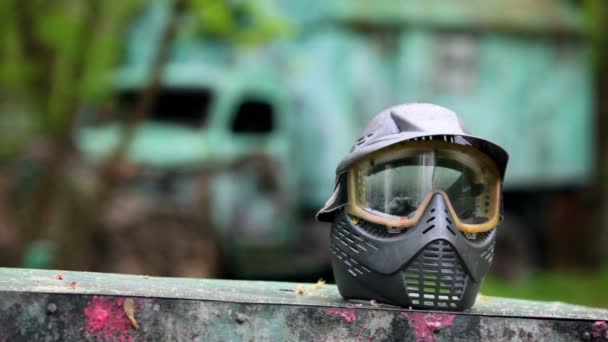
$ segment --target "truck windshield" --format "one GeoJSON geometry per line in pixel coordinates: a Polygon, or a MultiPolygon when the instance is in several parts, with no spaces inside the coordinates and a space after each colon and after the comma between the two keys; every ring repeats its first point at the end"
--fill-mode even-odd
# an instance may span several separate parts
{"type": "MultiPolygon", "coordinates": [[[[166,88],[161,90],[151,105],[146,117],[146,121],[150,121],[174,124],[196,128],[202,127],[206,122],[209,110],[213,97],[212,93],[209,89],[175,88],[166,88]]],[[[131,115],[140,99],[140,92],[136,90],[118,92],[117,96],[118,108],[114,111],[108,111],[100,110],[95,117],[95,124],[102,124],[117,120],[127,115],[131,115]]]]}

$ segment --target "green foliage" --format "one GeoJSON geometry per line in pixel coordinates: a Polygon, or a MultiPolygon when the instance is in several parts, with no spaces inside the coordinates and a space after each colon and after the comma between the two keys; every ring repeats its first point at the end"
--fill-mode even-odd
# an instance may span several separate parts
{"type": "Polygon", "coordinates": [[[65,135],[79,105],[102,101],[111,91],[109,82],[103,82],[111,70],[119,61],[121,37],[131,15],[141,4],[140,0],[123,0],[116,2],[97,0],[85,1],[75,0],[37,1],[5,0],[0,3],[0,95],[3,105],[0,109],[1,121],[8,124],[10,118],[19,115],[22,120],[16,120],[15,131],[3,124],[0,129],[11,134],[0,134],[1,155],[7,157],[18,151],[20,145],[34,134],[65,135]]]}
{"type": "Polygon", "coordinates": [[[195,19],[193,33],[202,34],[240,44],[248,45],[261,43],[289,32],[289,25],[274,10],[273,2],[265,1],[242,1],[232,2],[221,0],[188,0],[190,12],[195,19]]]}
{"type": "Polygon", "coordinates": [[[596,307],[604,307],[608,308],[608,298],[607,294],[608,284],[608,269],[599,272],[589,273],[571,271],[563,272],[543,272],[535,274],[528,278],[516,281],[510,281],[494,278],[490,278],[486,280],[481,290],[484,295],[536,300],[557,301],[596,307]]]}
{"type": "Polygon", "coordinates": [[[85,59],[89,62],[84,65],[83,76],[81,82],[81,94],[87,102],[98,102],[106,98],[109,94],[110,89],[108,79],[109,70],[115,67],[119,60],[121,49],[122,40],[117,38],[122,36],[125,28],[134,12],[141,7],[141,0],[129,0],[127,1],[121,1],[119,6],[117,3],[108,1],[101,1],[99,10],[100,12],[99,18],[96,24],[96,28],[91,37],[91,44],[86,52],[85,59]]]}
{"type": "Polygon", "coordinates": [[[8,99],[14,97],[25,91],[25,80],[34,72],[33,65],[27,65],[23,59],[22,40],[18,30],[16,19],[14,15],[15,9],[15,1],[0,1],[0,96],[5,104],[8,99]]]}
{"type": "Polygon", "coordinates": [[[606,59],[608,56],[608,24],[605,19],[608,17],[608,2],[601,0],[584,0],[584,6],[586,17],[586,21],[590,35],[593,47],[593,59],[595,68],[598,72],[606,69],[606,59]]]}

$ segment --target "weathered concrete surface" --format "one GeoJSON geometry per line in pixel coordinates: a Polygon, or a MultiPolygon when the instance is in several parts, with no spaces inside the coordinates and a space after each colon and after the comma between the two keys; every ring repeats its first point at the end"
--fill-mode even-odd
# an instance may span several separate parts
{"type": "Polygon", "coordinates": [[[108,341],[164,340],[233,341],[300,341],[381,340],[426,341],[455,340],[479,341],[484,340],[549,340],[553,341],[608,340],[608,311],[558,303],[534,302],[487,297],[480,297],[474,308],[466,312],[436,312],[409,310],[370,302],[344,302],[334,286],[299,285],[291,283],[183,279],[72,272],[11,269],[0,269],[0,341],[44,341],[85,340],[108,341]]]}

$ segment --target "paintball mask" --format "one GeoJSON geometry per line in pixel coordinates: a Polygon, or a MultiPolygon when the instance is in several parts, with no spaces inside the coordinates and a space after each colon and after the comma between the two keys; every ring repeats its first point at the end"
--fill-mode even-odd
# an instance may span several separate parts
{"type": "Polygon", "coordinates": [[[502,148],[488,141],[468,134],[457,115],[448,109],[430,104],[416,103],[396,106],[383,111],[373,119],[351,151],[338,167],[335,192],[317,216],[320,221],[332,222],[331,237],[331,260],[338,288],[342,296],[347,299],[376,300],[395,305],[429,309],[463,310],[472,306],[481,285],[489,269],[494,253],[495,229],[501,219],[501,191],[508,155],[502,148]]]}

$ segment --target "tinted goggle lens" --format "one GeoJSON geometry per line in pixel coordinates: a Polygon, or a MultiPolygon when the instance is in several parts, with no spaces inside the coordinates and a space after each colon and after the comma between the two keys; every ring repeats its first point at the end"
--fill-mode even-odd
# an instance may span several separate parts
{"type": "Polygon", "coordinates": [[[388,226],[404,228],[415,225],[432,194],[439,192],[443,194],[453,215],[459,220],[458,225],[461,230],[470,232],[489,230],[490,223],[497,223],[499,215],[500,181],[495,164],[485,155],[471,147],[437,142],[416,142],[382,151],[359,163],[349,172],[349,206],[351,213],[388,226]]]}

